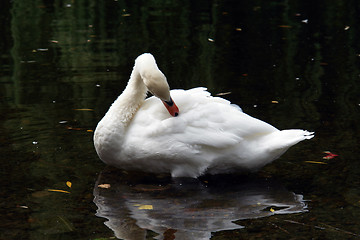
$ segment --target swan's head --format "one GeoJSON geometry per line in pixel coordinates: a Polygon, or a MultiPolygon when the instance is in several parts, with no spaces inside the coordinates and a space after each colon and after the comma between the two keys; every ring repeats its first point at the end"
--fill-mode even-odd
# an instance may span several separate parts
{"type": "Polygon", "coordinates": [[[178,108],[172,99],[170,95],[170,89],[167,80],[165,76],[158,68],[154,58],[151,54],[146,53],[139,56],[136,60],[136,66],[143,81],[148,90],[155,96],[162,100],[163,104],[172,116],[178,116],[179,112],[178,108]]]}

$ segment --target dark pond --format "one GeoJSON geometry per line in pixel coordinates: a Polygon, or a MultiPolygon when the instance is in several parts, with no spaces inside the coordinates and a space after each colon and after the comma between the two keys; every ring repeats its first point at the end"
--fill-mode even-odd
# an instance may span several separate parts
{"type": "Polygon", "coordinates": [[[359,157],[360,85],[360,1],[142,1],[26,0],[20,1],[3,1],[0,10],[1,25],[0,56],[0,191],[0,239],[151,239],[360,239],[360,161],[359,157]],[[224,97],[241,106],[246,113],[270,123],[280,129],[301,128],[316,132],[316,137],[293,147],[280,158],[257,173],[248,175],[206,176],[196,180],[173,180],[167,176],[154,176],[137,173],[129,173],[106,167],[98,158],[93,147],[92,133],[97,123],[126,84],[135,58],[144,51],[155,54],[159,66],[166,75],[172,88],[188,89],[197,86],[205,86],[213,93],[232,92],[224,97]],[[326,150],[338,155],[331,159],[323,159],[326,150]]]}

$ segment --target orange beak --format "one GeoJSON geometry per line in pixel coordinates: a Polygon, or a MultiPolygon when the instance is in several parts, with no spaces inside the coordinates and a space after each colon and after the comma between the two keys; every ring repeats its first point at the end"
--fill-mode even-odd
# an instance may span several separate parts
{"type": "Polygon", "coordinates": [[[162,100],[163,103],[166,108],[170,114],[170,115],[174,117],[178,116],[179,112],[179,110],[177,106],[174,102],[170,96],[170,101],[164,101],[162,100]]]}

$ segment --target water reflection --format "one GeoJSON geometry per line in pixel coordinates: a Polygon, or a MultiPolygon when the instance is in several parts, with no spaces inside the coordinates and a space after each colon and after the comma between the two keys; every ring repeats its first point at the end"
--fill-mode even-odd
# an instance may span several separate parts
{"type": "Polygon", "coordinates": [[[154,179],[148,176],[142,177],[130,175],[125,176],[120,170],[106,169],[100,175],[94,189],[94,201],[98,208],[96,215],[107,219],[105,223],[114,233],[117,238],[124,239],[145,239],[149,229],[158,234],[157,239],[210,239],[212,232],[223,230],[238,229],[243,227],[232,222],[239,220],[250,219],[280,214],[286,214],[304,212],[307,206],[302,195],[287,191],[282,185],[268,180],[240,177],[230,179],[218,176],[213,176],[206,180],[190,179],[184,179],[172,180],[167,178],[163,179],[154,179]]]}

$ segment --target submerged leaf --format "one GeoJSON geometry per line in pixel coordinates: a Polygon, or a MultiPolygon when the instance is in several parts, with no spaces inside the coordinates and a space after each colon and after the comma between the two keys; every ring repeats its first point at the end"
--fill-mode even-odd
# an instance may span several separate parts
{"type": "Polygon", "coordinates": [[[85,108],[83,109],[74,109],[72,110],[79,111],[95,111],[93,109],[89,109],[85,108]]]}

